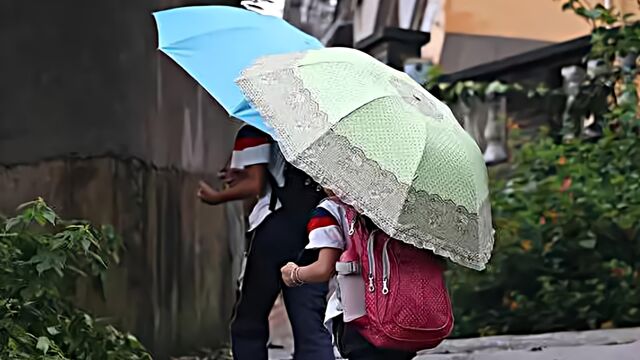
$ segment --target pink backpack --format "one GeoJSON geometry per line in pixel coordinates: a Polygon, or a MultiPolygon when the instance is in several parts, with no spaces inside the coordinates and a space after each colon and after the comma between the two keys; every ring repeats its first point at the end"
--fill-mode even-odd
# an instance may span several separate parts
{"type": "Polygon", "coordinates": [[[416,351],[433,348],[442,342],[452,331],[454,322],[450,300],[445,284],[443,263],[430,251],[422,250],[394,239],[379,230],[368,229],[365,220],[350,206],[343,204],[351,228],[349,229],[350,239],[348,246],[341,256],[340,262],[358,264],[360,274],[364,278],[366,315],[351,321],[365,339],[376,347],[408,351],[416,351]]]}

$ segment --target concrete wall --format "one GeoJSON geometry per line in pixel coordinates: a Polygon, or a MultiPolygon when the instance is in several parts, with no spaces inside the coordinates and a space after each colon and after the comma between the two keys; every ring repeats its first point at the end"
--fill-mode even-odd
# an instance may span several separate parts
{"type": "MultiPolygon", "coordinates": [[[[590,32],[590,25],[571,11],[562,11],[562,5],[567,1],[551,0],[478,0],[474,1],[460,0],[446,0],[444,7],[446,14],[446,31],[452,33],[507,37],[552,42],[561,42],[586,35],[590,32]]],[[[620,12],[640,14],[640,10],[636,0],[613,0],[609,3],[620,12]]],[[[592,5],[606,2],[601,0],[592,0],[584,2],[592,5]]]]}
{"type": "Polygon", "coordinates": [[[237,125],[180,69],[156,50],[156,34],[151,11],[185,4],[178,0],[40,1],[9,0],[0,3],[0,77],[3,81],[0,96],[0,213],[9,214],[20,203],[42,196],[65,217],[86,218],[99,224],[113,224],[126,241],[128,249],[121,267],[111,271],[107,288],[107,301],[103,302],[89,289],[78,294],[79,301],[131,330],[161,358],[188,350],[222,345],[228,338],[227,323],[234,296],[234,276],[240,256],[243,234],[240,206],[204,207],[195,198],[197,181],[204,177],[215,184],[214,174],[227,160],[237,125]]]}
{"type": "Polygon", "coordinates": [[[447,33],[455,33],[516,38],[553,42],[561,42],[585,35],[591,30],[586,22],[570,12],[563,12],[561,8],[564,1],[544,0],[480,0],[476,1],[454,0],[447,0],[445,5],[447,33]]]}
{"type": "Polygon", "coordinates": [[[452,73],[473,67],[479,65],[501,60],[519,54],[538,49],[551,44],[551,43],[533,40],[508,38],[508,37],[479,36],[474,35],[449,33],[446,36],[440,57],[440,63],[442,68],[445,73],[452,73]]]}

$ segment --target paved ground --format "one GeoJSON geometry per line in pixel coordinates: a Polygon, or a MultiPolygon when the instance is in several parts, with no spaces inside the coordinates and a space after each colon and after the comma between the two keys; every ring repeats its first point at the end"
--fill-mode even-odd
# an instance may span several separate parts
{"type": "Polygon", "coordinates": [[[635,343],[619,345],[583,346],[552,347],[548,348],[538,348],[531,350],[500,350],[492,351],[490,350],[476,353],[456,354],[440,354],[419,356],[416,360],[525,360],[636,360],[640,359],[640,340],[635,343]]]}
{"type": "MultiPolygon", "coordinates": [[[[416,360],[636,360],[640,359],[640,341],[634,343],[621,345],[586,346],[572,347],[556,347],[533,350],[508,350],[488,351],[479,353],[453,354],[422,355],[417,357],[416,360]]],[[[287,352],[279,351],[274,351],[270,356],[270,360],[290,360],[291,356],[287,352]]]]}
{"type": "MultiPolygon", "coordinates": [[[[626,329],[605,330],[581,332],[569,332],[524,336],[504,336],[447,341],[429,353],[421,354],[415,360],[640,360],[640,328],[626,329]]],[[[290,351],[282,350],[274,350],[270,355],[270,360],[291,360],[290,351]]]]}
{"type": "MultiPolygon", "coordinates": [[[[437,348],[419,355],[415,360],[640,360],[640,328],[632,328],[579,332],[568,332],[521,336],[503,336],[446,341],[437,348]]],[[[293,343],[290,326],[282,303],[279,299],[270,316],[270,324],[273,344],[282,345],[285,349],[274,349],[270,351],[270,360],[290,360],[293,343]]],[[[221,360],[230,359],[229,350],[225,352],[217,352],[205,357],[196,357],[180,358],[180,360],[221,360]]]]}
{"type": "MultiPolygon", "coordinates": [[[[420,354],[415,360],[636,360],[640,359],[640,328],[630,329],[560,333],[526,336],[507,336],[460,340],[454,340],[443,343],[443,345],[427,354],[420,354]]],[[[203,357],[184,357],[179,360],[224,360],[231,359],[228,351],[222,351],[203,357]]],[[[291,353],[287,350],[271,350],[270,355],[270,360],[291,360],[291,353]]]]}
{"type": "Polygon", "coordinates": [[[419,360],[509,360],[514,359],[523,360],[640,360],[640,328],[623,329],[603,330],[580,332],[567,332],[522,336],[501,336],[484,338],[447,341],[437,348],[418,357],[419,360]]]}

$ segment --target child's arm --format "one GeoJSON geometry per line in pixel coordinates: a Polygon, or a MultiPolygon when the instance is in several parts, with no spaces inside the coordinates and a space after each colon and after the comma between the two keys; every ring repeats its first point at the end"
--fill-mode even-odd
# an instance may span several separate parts
{"type": "Polygon", "coordinates": [[[232,154],[226,167],[227,171],[223,171],[220,175],[224,177],[224,181],[230,186],[226,189],[219,192],[204,182],[200,182],[197,196],[204,202],[213,205],[231,201],[250,199],[260,196],[265,188],[268,171],[267,166],[270,162],[273,140],[265,133],[249,125],[245,125],[239,130],[235,140],[232,154]]]}
{"type": "Polygon", "coordinates": [[[294,263],[289,263],[281,269],[282,279],[287,286],[291,287],[300,285],[304,283],[321,283],[329,281],[335,272],[335,265],[339,258],[342,252],[342,250],[334,248],[322,248],[319,253],[318,260],[308,266],[300,267],[294,263]]]}
{"type": "Polygon", "coordinates": [[[204,202],[211,205],[216,205],[227,202],[257,197],[261,195],[265,185],[265,177],[267,169],[265,164],[256,164],[245,168],[242,177],[238,179],[232,186],[220,191],[215,190],[203,181],[200,182],[197,196],[204,202]]]}
{"type": "Polygon", "coordinates": [[[235,169],[231,167],[232,154],[225,165],[218,173],[218,178],[224,182],[227,187],[232,187],[240,181],[246,174],[244,169],[235,169]]]}

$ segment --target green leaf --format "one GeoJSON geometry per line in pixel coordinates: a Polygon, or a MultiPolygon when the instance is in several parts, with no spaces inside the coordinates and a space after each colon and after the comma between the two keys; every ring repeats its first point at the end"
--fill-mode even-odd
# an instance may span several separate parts
{"type": "Polygon", "coordinates": [[[36,200],[24,203],[18,206],[17,210],[21,211],[25,211],[28,208],[30,208],[38,204],[38,203],[41,199],[39,198],[36,200]]]}
{"type": "Polygon", "coordinates": [[[91,245],[91,241],[89,239],[83,238],[81,241],[82,249],[83,247],[84,251],[88,251],[91,245]]]}
{"type": "Polygon", "coordinates": [[[5,231],[7,231],[7,232],[11,230],[23,221],[22,220],[20,217],[14,217],[16,218],[11,218],[6,221],[5,226],[5,231]]]}
{"type": "Polygon", "coordinates": [[[56,214],[50,209],[48,208],[43,211],[43,216],[51,225],[55,225],[56,223],[56,214]]]}
{"type": "Polygon", "coordinates": [[[579,241],[579,245],[584,248],[589,249],[593,249],[596,247],[597,241],[594,239],[588,239],[590,240],[585,240],[579,241]]]}
{"type": "Polygon", "coordinates": [[[36,264],[36,270],[38,271],[38,275],[40,275],[46,271],[53,269],[62,277],[62,270],[65,266],[66,258],[62,253],[49,251],[49,250],[44,249],[37,252],[38,253],[30,259],[27,263],[32,264],[36,264]]]}
{"type": "Polygon", "coordinates": [[[39,275],[40,275],[46,271],[51,269],[53,267],[51,263],[49,262],[41,262],[36,265],[36,269],[39,275]]]}
{"type": "Polygon", "coordinates": [[[51,345],[51,341],[46,337],[39,337],[37,341],[36,348],[37,349],[41,351],[42,351],[43,354],[46,354],[48,351],[51,345]]]}
{"type": "Polygon", "coordinates": [[[487,86],[486,91],[487,94],[503,94],[507,92],[509,88],[507,85],[499,81],[493,81],[487,86]]]}
{"type": "Polygon", "coordinates": [[[70,299],[74,298],[76,278],[85,276],[89,282],[103,281],[106,274],[106,262],[101,259],[112,259],[122,247],[120,239],[111,229],[99,230],[87,223],[81,223],[61,229],[52,225],[62,222],[41,198],[24,206],[14,221],[0,216],[0,328],[0,359],[68,360],[75,359],[150,359],[143,346],[103,320],[98,320],[74,305],[70,299]],[[10,234],[5,231],[6,227],[11,228],[10,234]],[[37,222],[45,226],[32,226],[37,222]]]}
{"type": "Polygon", "coordinates": [[[588,10],[584,11],[585,16],[586,16],[591,19],[595,20],[598,19],[604,15],[604,12],[600,9],[594,9],[592,10],[588,10]]]}
{"type": "Polygon", "coordinates": [[[579,8],[574,8],[576,13],[577,14],[583,17],[588,17],[587,13],[588,11],[589,10],[584,7],[577,7],[579,8]]]}

